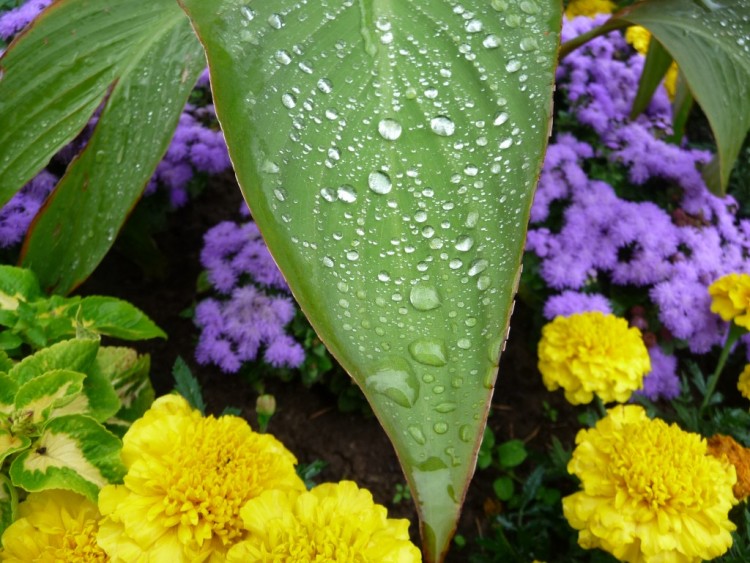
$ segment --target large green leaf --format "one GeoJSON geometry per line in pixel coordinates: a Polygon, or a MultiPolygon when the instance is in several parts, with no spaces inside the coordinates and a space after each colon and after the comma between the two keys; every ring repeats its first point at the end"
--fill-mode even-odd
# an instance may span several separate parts
{"type": "Polygon", "coordinates": [[[45,11],[35,23],[13,43],[0,62],[4,72],[0,87],[0,204],[6,201],[80,131],[107,93],[106,103],[94,132],[83,153],[72,163],[25,240],[23,264],[36,271],[45,290],[66,293],[86,278],[103,257],[167,147],[195,79],[205,63],[202,51],[184,14],[172,0],[115,0],[104,3],[92,0],[61,0],[45,11]]]}
{"type": "Polygon", "coordinates": [[[447,547],[473,470],[490,400],[516,288],[528,214],[548,135],[553,77],[561,10],[554,0],[424,0],[220,1],[182,0],[207,53],[217,111],[241,187],[270,248],[294,294],[327,346],[363,389],[394,444],[417,502],[427,560],[439,560],[447,547]]]}
{"type": "Polygon", "coordinates": [[[654,0],[636,4],[617,14],[617,18],[647,28],[677,63],[695,99],[707,117],[716,140],[718,151],[718,160],[715,166],[709,167],[704,175],[710,189],[716,193],[724,193],[735,161],[750,127],[750,16],[750,0],[724,0],[717,2],[706,0],[654,0]]]}
{"type": "Polygon", "coordinates": [[[14,487],[8,478],[4,475],[0,473],[0,536],[2,536],[3,532],[15,519],[18,504],[17,493],[14,487]]]}

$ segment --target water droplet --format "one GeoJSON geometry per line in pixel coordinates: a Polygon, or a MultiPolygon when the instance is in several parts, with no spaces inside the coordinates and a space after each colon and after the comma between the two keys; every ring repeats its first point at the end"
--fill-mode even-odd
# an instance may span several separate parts
{"type": "Polygon", "coordinates": [[[282,202],[286,200],[287,196],[288,195],[286,190],[283,187],[279,187],[275,189],[274,188],[273,193],[277,200],[282,201],[282,202]]]}
{"type": "Polygon", "coordinates": [[[252,21],[255,17],[255,11],[250,8],[246,6],[241,6],[240,11],[242,14],[248,21],[252,21]]]}
{"type": "Polygon", "coordinates": [[[341,186],[337,190],[337,195],[338,199],[344,202],[348,203],[352,203],[356,201],[357,197],[356,190],[350,185],[346,184],[341,186]]]}
{"type": "Polygon", "coordinates": [[[457,258],[453,258],[449,263],[449,267],[454,270],[461,268],[463,264],[462,260],[461,260],[457,258]]]}
{"type": "Polygon", "coordinates": [[[459,348],[464,349],[464,350],[469,349],[471,344],[469,339],[465,338],[462,338],[457,341],[457,345],[459,348]]]}
{"type": "Polygon", "coordinates": [[[368,187],[375,193],[381,195],[389,193],[392,188],[391,178],[385,173],[381,171],[371,172],[368,178],[368,187]]]}
{"type": "Polygon", "coordinates": [[[499,126],[503,124],[507,121],[509,117],[508,113],[504,112],[499,112],[496,116],[494,121],[493,122],[494,126],[499,126]]]}
{"type": "Polygon", "coordinates": [[[347,251],[346,256],[348,260],[352,261],[356,261],[359,257],[359,253],[355,250],[349,250],[351,251],[347,251]]]}
{"type": "Polygon", "coordinates": [[[411,342],[408,347],[410,353],[415,360],[426,365],[440,367],[447,364],[447,352],[445,344],[442,340],[435,339],[423,338],[411,342]]]}
{"type": "Polygon", "coordinates": [[[428,226],[423,227],[421,232],[424,237],[428,239],[434,236],[435,232],[435,230],[432,226],[426,225],[428,226]]]}
{"type": "Polygon", "coordinates": [[[411,288],[409,299],[414,308],[418,310],[425,311],[435,309],[441,305],[441,301],[437,290],[431,286],[423,284],[417,284],[411,288]]]}
{"type": "Polygon", "coordinates": [[[503,11],[507,9],[508,5],[508,4],[507,0],[492,0],[491,3],[492,8],[496,10],[497,11],[503,11]]]}
{"type": "Polygon", "coordinates": [[[282,65],[286,65],[290,64],[291,60],[291,55],[287,51],[282,49],[277,51],[274,56],[275,60],[282,65]]]}
{"type": "Polygon", "coordinates": [[[296,97],[290,93],[286,93],[281,96],[282,103],[286,108],[291,109],[296,106],[296,97]]]}
{"type": "Polygon", "coordinates": [[[383,270],[383,271],[379,272],[378,277],[377,275],[378,280],[382,282],[386,282],[390,281],[391,278],[389,273],[388,272],[383,270]]]}
{"type": "Polygon", "coordinates": [[[442,115],[436,117],[432,119],[430,124],[432,131],[438,135],[443,136],[450,136],[454,134],[455,130],[455,125],[453,121],[447,117],[442,115]]]}
{"type": "Polygon", "coordinates": [[[482,272],[487,268],[489,264],[487,260],[483,259],[478,259],[473,261],[470,265],[468,272],[469,276],[474,276],[482,272]]]}
{"type": "Polygon", "coordinates": [[[470,250],[474,245],[474,241],[472,237],[465,235],[461,235],[457,240],[455,246],[456,249],[462,252],[466,252],[470,250]]]}
{"type": "Polygon", "coordinates": [[[333,87],[331,81],[325,78],[323,78],[317,81],[317,87],[322,93],[327,94],[331,93],[333,87]]]}
{"type": "Polygon", "coordinates": [[[365,380],[366,386],[376,392],[384,395],[402,407],[409,408],[415,404],[419,391],[419,381],[405,360],[398,358],[393,358],[387,365],[383,365],[365,380]]]}
{"type": "Polygon", "coordinates": [[[434,430],[436,434],[445,434],[448,430],[448,424],[444,422],[436,422],[433,426],[433,430],[434,430]]]}
{"type": "Polygon", "coordinates": [[[467,165],[464,169],[464,173],[468,176],[473,177],[477,175],[479,171],[479,170],[476,166],[472,165],[467,165]]]}
{"type": "Polygon", "coordinates": [[[387,45],[391,44],[393,40],[394,37],[392,32],[386,32],[381,36],[380,40],[382,44],[387,45]]]}
{"type": "Polygon", "coordinates": [[[272,28],[277,30],[283,28],[284,24],[283,20],[279,14],[273,12],[268,18],[268,23],[272,28]]]}
{"type": "Polygon", "coordinates": [[[411,436],[418,444],[422,445],[426,444],[426,438],[422,430],[417,426],[409,426],[407,430],[411,436]]]}
{"type": "Polygon", "coordinates": [[[402,127],[400,123],[392,119],[384,119],[379,122],[378,126],[378,130],[381,136],[386,140],[393,141],[399,138],[402,132],[402,127]]]}
{"type": "Polygon", "coordinates": [[[465,23],[465,28],[467,32],[472,33],[480,32],[483,28],[483,23],[477,19],[473,19],[465,23]]]}
{"type": "Polygon", "coordinates": [[[482,44],[485,48],[490,49],[494,49],[500,46],[500,39],[497,35],[491,34],[483,38],[482,44]]]}
{"type": "Polygon", "coordinates": [[[441,385],[438,385],[433,388],[433,393],[437,394],[441,394],[444,393],[445,389],[445,387],[441,385]]]}
{"type": "Polygon", "coordinates": [[[518,71],[521,67],[521,62],[518,60],[514,59],[509,61],[508,62],[505,67],[507,72],[513,73],[514,72],[518,71]]]}
{"type": "Polygon", "coordinates": [[[523,12],[532,15],[539,13],[540,9],[536,3],[530,0],[523,0],[519,6],[523,12]]]}
{"type": "Polygon", "coordinates": [[[464,442],[470,442],[472,438],[472,430],[470,425],[462,425],[459,430],[459,438],[464,442]]]}
{"type": "Polygon", "coordinates": [[[510,147],[513,143],[513,142],[512,138],[507,138],[505,139],[499,143],[499,148],[503,150],[504,150],[510,147]]]}
{"type": "Polygon", "coordinates": [[[477,288],[482,291],[483,291],[490,287],[491,283],[491,278],[487,275],[481,275],[477,280],[477,288]]]}
{"type": "Polygon", "coordinates": [[[278,165],[271,161],[267,160],[263,162],[261,167],[261,171],[265,173],[273,174],[277,174],[281,171],[278,165]]]}
{"type": "Polygon", "coordinates": [[[337,289],[343,293],[347,293],[349,288],[348,284],[342,281],[341,281],[337,283],[337,289]]]}
{"type": "Polygon", "coordinates": [[[322,262],[324,266],[331,268],[334,266],[334,262],[332,258],[328,256],[324,256],[322,259],[322,262]]]}
{"type": "Polygon", "coordinates": [[[414,220],[418,223],[422,223],[426,221],[427,219],[427,214],[425,211],[419,210],[421,211],[417,211],[414,215],[414,220]]]}
{"type": "Polygon", "coordinates": [[[425,90],[424,95],[429,99],[435,99],[438,95],[438,90],[433,88],[428,88],[430,89],[425,90]]]}
{"type": "Polygon", "coordinates": [[[329,202],[335,202],[338,197],[336,192],[330,187],[327,187],[320,190],[320,193],[323,198],[324,199],[329,202]]]}
{"type": "Polygon", "coordinates": [[[448,413],[453,411],[457,408],[457,404],[452,402],[445,402],[439,404],[434,407],[434,410],[440,413],[448,413]]]}
{"type": "Polygon", "coordinates": [[[476,211],[470,211],[467,215],[465,222],[465,226],[468,228],[473,228],[477,225],[479,217],[479,213],[476,211]]]}
{"type": "Polygon", "coordinates": [[[505,340],[501,337],[494,339],[489,343],[488,350],[488,358],[493,366],[497,366],[499,363],[502,348],[505,340]]]}
{"type": "Polygon", "coordinates": [[[536,39],[531,37],[526,37],[521,40],[519,44],[521,50],[528,52],[538,49],[538,43],[536,39]]]}

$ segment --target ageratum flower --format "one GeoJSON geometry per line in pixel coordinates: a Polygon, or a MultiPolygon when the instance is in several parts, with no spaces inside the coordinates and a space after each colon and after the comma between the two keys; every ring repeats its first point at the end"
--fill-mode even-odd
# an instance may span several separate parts
{"type": "Polygon", "coordinates": [[[19,518],[4,531],[0,553],[0,561],[8,563],[58,562],[97,563],[111,561],[103,549],[97,545],[96,538],[99,526],[100,515],[96,505],[83,496],[72,492],[60,490],[49,490],[36,493],[32,493],[19,506],[19,518]]]}
{"type": "Polygon", "coordinates": [[[720,315],[724,321],[731,321],[740,326],[750,330],[750,274],[731,273],[718,279],[709,286],[708,291],[712,299],[711,311],[720,315]]]}
{"type": "Polygon", "coordinates": [[[123,438],[122,459],[128,470],[123,485],[104,486],[99,497],[99,508],[104,516],[98,537],[99,544],[118,562],[149,560],[174,563],[223,562],[228,548],[247,537],[239,511],[249,501],[269,489],[300,491],[306,489],[294,470],[296,459],[282,444],[270,435],[254,433],[243,419],[234,416],[204,417],[179,396],[169,395],[156,400],[142,418],[134,423],[123,438]]]}
{"type": "Polygon", "coordinates": [[[344,481],[337,484],[321,484],[309,492],[283,491],[268,491],[248,502],[240,513],[249,532],[248,538],[231,549],[227,557],[228,562],[274,563],[288,561],[303,563],[334,561],[385,563],[414,563],[422,561],[420,552],[409,540],[407,519],[388,519],[385,507],[375,504],[369,491],[358,488],[354,482],[344,481]]]}
{"type": "Polygon", "coordinates": [[[669,425],[658,419],[650,420],[639,405],[620,405],[612,409],[594,428],[580,431],[576,438],[576,447],[567,470],[580,478],[582,490],[563,499],[563,512],[570,525],[579,532],[578,544],[587,549],[602,548],[621,560],[633,563],[690,563],[713,559],[724,553],[732,544],[731,532],[736,528],[727,515],[736,501],[732,489],[736,481],[735,469],[725,458],[718,459],[708,454],[706,440],[696,434],[684,432],[675,424],[669,425]]]}
{"type": "Polygon", "coordinates": [[[545,385],[551,392],[562,386],[566,399],[573,404],[590,403],[595,393],[605,403],[613,401],[626,402],[634,391],[641,388],[644,376],[651,368],[648,351],[637,328],[629,327],[624,319],[598,312],[587,312],[566,317],[557,317],[550,323],[544,326],[538,347],[539,367],[545,385]]]}

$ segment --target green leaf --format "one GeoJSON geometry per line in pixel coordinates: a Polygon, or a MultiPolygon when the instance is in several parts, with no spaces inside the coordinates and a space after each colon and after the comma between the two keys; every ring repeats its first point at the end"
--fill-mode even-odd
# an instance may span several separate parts
{"type": "Polygon", "coordinates": [[[685,80],[681,73],[678,73],[678,77],[674,101],[673,102],[673,123],[672,127],[673,131],[667,141],[677,144],[681,143],[684,135],[686,125],[691,111],[694,104],[694,100],[691,92],[685,83],[685,80]]]}
{"type": "Polygon", "coordinates": [[[83,494],[95,503],[100,488],[108,483],[121,481],[126,471],[120,460],[121,441],[93,419],[82,415],[68,415],[50,420],[39,439],[34,443],[31,449],[20,454],[11,464],[9,473],[13,484],[31,492],[57,488],[69,490],[83,494]]]}
{"type": "Polygon", "coordinates": [[[5,373],[0,373],[0,414],[9,414],[14,410],[15,396],[19,387],[15,380],[5,373]]]}
{"type": "Polygon", "coordinates": [[[22,264],[35,270],[46,292],[67,293],[87,277],[104,256],[168,146],[180,113],[206,60],[184,14],[172,0],[155,0],[145,3],[135,0],[115,0],[105,3],[89,0],[63,0],[47,11],[9,49],[2,61],[6,76],[0,83],[0,156],[0,202],[5,202],[83,127],[97,106],[106,99],[93,134],[82,153],[71,165],[35,221],[24,242],[22,264]]]}
{"type": "Polygon", "coordinates": [[[493,489],[498,499],[502,501],[507,501],[511,499],[513,495],[515,487],[512,478],[506,475],[505,475],[493,481],[493,489]]]}
{"type": "Polygon", "coordinates": [[[16,516],[18,501],[16,489],[5,475],[0,474],[0,538],[7,527],[15,520],[16,516]]]}
{"type": "Polygon", "coordinates": [[[141,340],[155,338],[166,338],[166,334],[142,311],[127,301],[105,296],[91,296],[83,298],[78,304],[71,306],[72,317],[86,329],[93,332],[126,340],[141,340]]]}
{"type": "Polygon", "coordinates": [[[746,0],[724,0],[720,2],[705,2],[678,0],[653,0],[637,3],[617,14],[617,19],[646,27],[677,63],[696,101],[705,114],[711,126],[718,148],[718,161],[704,176],[709,187],[716,194],[725,193],[731,170],[750,126],[750,20],[746,15],[750,6],[746,0]]]}
{"type": "Polygon", "coordinates": [[[66,406],[79,396],[83,388],[83,382],[86,377],[83,373],[62,369],[56,369],[31,379],[20,387],[15,398],[15,409],[28,414],[30,423],[38,424],[46,420],[54,409],[66,406]]]}
{"type": "Polygon", "coordinates": [[[172,370],[172,374],[175,380],[175,391],[185,398],[189,404],[203,414],[205,414],[205,403],[202,395],[202,391],[199,383],[192,373],[190,369],[181,357],[177,357],[172,370]]]}
{"type": "Polygon", "coordinates": [[[95,359],[99,345],[99,339],[73,339],[61,342],[40,350],[31,356],[25,358],[14,366],[8,374],[17,384],[21,385],[34,378],[54,369],[67,369],[78,372],[87,373],[89,367],[95,359]]]}
{"type": "Polygon", "coordinates": [[[72,414],[85,414],[99,422],[103,422],[115,414],[120,409],[121,403],[111,381],[108,366],[102,366],[100,362],[96,361],[89,366],[86,372],[87,376],[83,383],[83,389],[81,394],[74,403],[54,411],[52,416],[58,416],[72,414]]]}
{"type": "Polygon", "coordinates": [[[658,41],[652,40],[649,44],[648,50],[630,116],[630,119],[634,119],[644,111],[650,103],[654,93],[663,80],[673,61],[671,56],[658,41]]]}
{"type": "Polygon", "coordinates": [[[5,265],[0,265],[0,309],[14,311],[18,308],[19,301],[31,301],[43,296],[37,279],[32,271],[16,267],[5,265]]]}
{"type": "Polygon", "coordinates": [[[505,442],[499,445],[497,449],[498,457],[500,466],[505,469],[509,469],[520,465],[526,458],[528,454],[524,444],[521,440],[514,439],[505,442]]]}
{"type": "Polygon", "coordinates": [[[207,53],[216,108],[240,185],[270,249],[301,306],[327,347],[360,385],[397,450],[419,510],[427,561],[440,560],[449,544],[468,482],[473,472],[517,284],[528,215],[549,132],[552,83],[560,25],[560,3],[551,0],[443,2],[328,1],[300,3],[296,0],[257,2],[182,0],[207,53]]]}
{"type": "MultiPolygon", "coordinates": [[[[4,351],[0,350],[0,372],[4,372],[6,373],[12,369],[15,364],[4,351]]],[[[2,397],[2,392],[0,392],[0,397],[2,397]]],[[[1,398],[0,401],[1,403],[1,398]]]]}
{"type": "Polygon", "coordinates": [[[149,378],[150,368],[150,357],[146,355],[139,356],[134,349],[122,347],[101,347],[96,362],[100,369],[106,372],[121,405],[115,415],[106,420],[106,427],[114,433],[121,437],[125,433],[132,423],[143,415],[153,402],[155,395],[149,378]]]}
{"type": "Polygon", "coordinates": [[[27,436],[12,434],[9,429],[0,428],[0,466],[6,457],[12,454],[27,449],[31,443],[31,439],[27,436]]]}

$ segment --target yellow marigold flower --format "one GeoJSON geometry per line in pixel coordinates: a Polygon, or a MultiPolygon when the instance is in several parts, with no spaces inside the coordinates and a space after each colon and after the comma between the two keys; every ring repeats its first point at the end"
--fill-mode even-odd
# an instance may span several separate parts
{"type": "Polygon", "coordinates": [[[750,364],[747,364],[740,375],[738,380],[737,387],[744,398],[750,399],[750,364]]]}
{"type": "Polygon", "coordinates": [[[566,399],[573,404],[590,403],[595,393],[606,403],[611,401],[626,402],[634,391],[641,388],[644,375],[651,370],[650,358],[638,328],[630,328],[624,319],[598,312],[587,312],[566,317],[559,316],[544,326],[538,347],[539,367],[545,385],[551,392],[562,386],[566,399]]]}
{"type": "Polygon", "coordinates": [[[247,536],[239,511],[246,503],[268,489],[304,490],[304,485],[295,472],[296,459],[282,444],[270,435],[254,433],[243,419],[234,416],[204,417],[179,396],[169,395],[156,400],[143,417],[134,423],[123,438],[122,459],[128,470],[123,485],[104,486],[99,497],[99,507],[105,518],[101,523],[98,541],[115,562],[150,561],[185,563],[208,561],[223,561],[230,547],[247,536]]]}
{"type": "Polygon", "coordinates": [[[568,19],[572,19],[579,16],[593,17],[601,13],[612,13],[617,6],[610,0],[571,0],[566,7],[565,14],[568,19]]]}
{"type": "MultiPolygon", "coordinates": [[[[635,50],[644,55],[647,53],[651,37],[650,32],[645,28],[641,26],[631,26],[626,30],[625,37],[626,41],[633,46],[635,50]]],[[[674,61],[670,66],[664,78],[664,85],[670,98],[673,99],[676,91],[676,84],[678,73],[678,69],[677,65],[674,61]]]]}
{"type": "Polygon", "coordinates": [[[735,468],[737,476],[737,481],[733,488],[733,492],[736,499],[741,501],[750,496],[750,449],[743,447],[730,436],[718,434],[708,439],[708,452],[713,456],[720,459],[724,456],[735,468]]]}
{"type": "Polygon", "coordinates": [[[4,531],[0,553],[0,560],[7,563],[60,562],[95,563],[111,561],[103,549],[97,545],[96,537],[99,526],[100,515],[96,505],[83,496],[72,492],[60,490],[48,490],[37,493],[31,493],[24,502],[19,504],[19,518],[4,531]]]}
{"type": "Polygon", "coordinates": [[[736,528],[727,515],[736,502],[732,489],[736,481],[735,468],[725,460],[709,456],[706,441],[699,435],[682,431],[676,424],[669,425],[658,419],[650,420],[641,406],[620,405],[613,408],[594,428],[580,431],[576,438],[576,447],[567,470],[581,479],[583,490],[563,499],[563,512],[570,525],[579,532],[578,544],[585,548],[602,548],[621,560],[633,563],[694,563],[715,558],[724,553],[732,544],[731,532],[736,528]]]}
{"type": "Polygon", "coordinates": [[[284,491],[268,491],[247,503],[240,513],[249,532],[248,538],[231,549],[227,557],[227,563],[253,562],[258,563],[314,563],[326,561],[373,563],[416,563],[421,561],[420,551],[409,541],[408,520],[388,519],[385,507],[375,504],[370,493],[349,480],[335,484],[322,484],[308,492],[284,491]]]}
{"type": "Polygon", "coordinates": [[[746,274],[731,273],[716,280],[709,286],[708,291],[712,298],[711,311],[720,315],[724,321],[731,321],[740,326],[750,330],[750,275],[746,274]]]}

